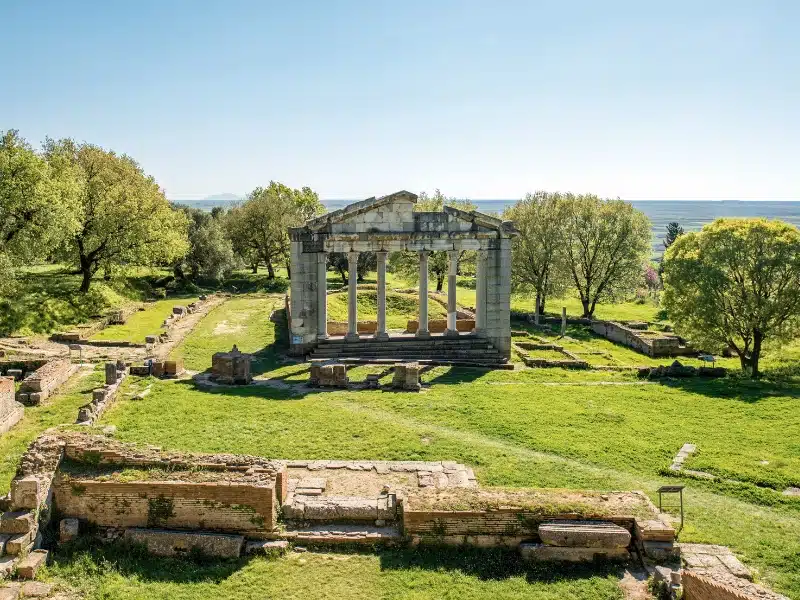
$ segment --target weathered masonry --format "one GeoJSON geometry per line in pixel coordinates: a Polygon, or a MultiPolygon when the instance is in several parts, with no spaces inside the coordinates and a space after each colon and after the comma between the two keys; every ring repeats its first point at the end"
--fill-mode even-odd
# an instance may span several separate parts
{"type": "MultiPolygon", "coordinates": [[[[291,352],[298,355],[306,354],[328,339],[326,288],[327,256],[330,252],[346,253],[349,264],[348,334],[338,340],[363,343],[366,339],[386,343],[397,336],[390,336],[386,326],[386,256],[395,251],[415,251],[419,257],[419,326],[411,341],[417,343],[437,337],[446,341],[451,338],[484,338],[506,359],[510,356],[510,282],[511,238],[518,233],[512,223],[474,211],[468,212],[449,207],[440,212],[415,212],[416,195],[404,190],[384,197],[367,199],[309,221],[303,227],[290,229],[291,247],[291,352]],[[449,255],[448,292],[448,326],[443,335],[431,334],[428,325],[428,257],[431,251],[447,251],[449,255]],[[369,338],[358,334],[356,263],[360,252],[375,252],[377,256],[377,329],[369,338]],[[457,324],[456,279],[459,253],[465,250],[478,251],[475,327],[473,332],[459,332],[457,324]]],[[[437,346],[431,344],[432,355],[437,346]]]]}

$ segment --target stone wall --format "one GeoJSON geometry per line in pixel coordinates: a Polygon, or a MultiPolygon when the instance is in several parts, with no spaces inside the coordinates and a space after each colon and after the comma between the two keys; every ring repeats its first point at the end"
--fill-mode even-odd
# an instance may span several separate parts
{"type": "Polygon", "coordinates": [[[72,365],[69,360],[59,359],[47,363],[26,377],[23,381],[17,394],[17,399],[24,404],[37,405],[41,403],[56,391],[77,369],[77,365],[72,365]]]}
{"type": "Polygon", "coordinates": [[[677,336],[655,332],[645,332],[627,327],[620,323],[608,321],[593,321],[592,330],[597,334],[611,341],[624,345],[650,357],[676,356],[693,354],[697,351],[687,345],[683,345],[677,336]]]}
{"type": "Polygon", "coordinates": [[[13,378],[0,377],[0,435],[6,432],[12,427],[22,418],[24,411],[23,405],[15,401],[15,387],[13,378]]]}
{"type": "Polygon", "coordinates": [[[745,580],[734,577],[724,580],[699,574],[689,570],[684,570],[680,573],[683,587],[683,600],[789,600],[784,596],[780,595],[745,580]]]}
{"type": "MultiPolygon", "coordinates": [[[[74,517],[100,526],[117,527],[146,527],[186,529],[200,529],[247,534],[270,531],[275,527],[276,514],[274,482],[257,485],[230,481],[201,483],[186,481],[101,481],[84,477],[74,477],[59,473],[54,482],[54,500],[59,513],[66,517],[74,517]]],[[[174,479],[177,474],[171,473],[167,476],[174,479]]]]}
{"type": "MultiPolygon", "coordinates": [[[[446,331],[447,327],[447,319],[435,319],[428,321],[428,328],[431,333],[442,333],[446,331]]],[[[456,328],[458,332],[467,333],[473,331],[475,328],[475,323],[474,319],[457,319],[456,324],[456,328]]],[[[408,320],[406,331],[409,333],[415,333],[419,327],[419,320],[408,320]]]]}
{"type": "MultiPolygon", "coordinates": [[[[348,332],[348,323],[339,321],[328,321],[327,324],[328,335],[333,336],[345,336],[348,332]]],[[[357,327],[358,333],[367,335],[376,333],[377,328],[377,321],[357,321],[357,327]]]]}

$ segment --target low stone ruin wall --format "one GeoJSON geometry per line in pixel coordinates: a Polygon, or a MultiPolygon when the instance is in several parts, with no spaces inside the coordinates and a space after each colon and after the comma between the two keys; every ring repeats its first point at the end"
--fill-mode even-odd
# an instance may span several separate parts
{"type": "Polygon", "coordinates": [[[526,365],[535,368],[557,368],[588,369],[590,365],[588,362],[582,359],[577,355],[556,344],[546,344],[531,342],[513,342],[512,347],[515,352],[526,365]],[[534,350],[551,350],[559,353],[563,355],[563,359],[554,359],[537,357],[528,353],[534,350]]]}
{"type": "MultiPolygon", "coordinates": [[[[327,333],[331,336],[345,336],[349,330],[347,322],[335,321],[328,321],[327,326],[327,333]]],[[[358,321],[357,328],[358,333],[363,335],[374,334],[377,330],[377,321],[358,321]]]]}
{"type": "Polygon", "coordinates": [[[683,600],[789,600],[784,596],[770,591],[760,586],[739,578],[732,576],[723,579],[718,576],[711,576],[697,573],[691,570],[683,570],[680,575],[683,588],[683,600]]]}
{"type": "Polygon", "coordinates": [[[24,413],[24,408],[22,404],[15,401],[15,387],[13,378],[0,377],[0,435],[6,432],[12,427],[21,419],[24,413]]]}
{"type": "MultiPolygon", "coordinates": [[[[435,319],[428,321],[428,328],[430,333],[444,333],[447,329],[447,319],[435,319]]],[[[473,331],[475,328],[475,323],[474,319],[457,319],[456,324],[457,331],[467,333],[473,331]]],[[[416,333],[419,327],[419,322],[416,320],[408,320],[407,325],[406,332],[411,333],[416,333]]]]}
{"type": "Polygon", "coordinates": [[[116,399],[123,380],[126,375],[126,368],[124,362],[121,361],[116,363],[111,362],[105,364],[105,383],[103,387],[94,389],[92,393],[92,401],[88,403],[80,408],[76,422],[77,424],[90,425],[96,421],[110,406],[116,399]]]}
{"type": "Polygon", "coordinates": [[[617,322],[607,321],[594,321],[591,325],[593,332],[614,342],[621,344],[650,357],[676,356],[696,354],[696,350],[687,345],[683,345],[678,337],[674,335],[654,332],[648,332],[628,327],[617,322]]]}
{"type": "Polygon", "coordinates": [[[56,341],[74,343],[87,343],[89,338],[110,325],[119,324],[124,324],[131,315],[136,312],[144,309],[140,304],[124,307],[126,308],[112,310],[109,314],[105,316],[85,324],[76,325],[74,328],[66,332],[59,332],[51,335],[50,339],[56,341]]]}
{"type": "Polygon", "coordinates": [[[23,381],[17,394],[17,400],[24,404],[33,405],[40,404],[56,391],[69,377],[77,371],[78,366],[71,364],[69,360],[59,359],[47,363],[26,377],[23,381]]]}

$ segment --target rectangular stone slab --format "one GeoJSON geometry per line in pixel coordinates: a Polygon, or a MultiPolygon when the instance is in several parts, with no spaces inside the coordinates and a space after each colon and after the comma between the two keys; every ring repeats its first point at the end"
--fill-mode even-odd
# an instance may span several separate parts
{"type": "Polygon", "coordinates": [[[203,555],[226,558],[236,558],[240,556],[244,541],[244,537],[240,535],[233,535],[201,532],[176,531],[136,528],[130,528],[125,531],[124,538],[135,543],[141,543],[147,546],[148,551],[152,554],[160,556],[186,556],[193,550],[200,551],[203,555]]]}
{"type": "Polygon", "coordinates": [[[525,544],[520,544],[519,549],[523,559],[533,561],[574,562],[589,562],[600,559],[607,560],[626,560],[630,558],[629,552],[624,548],[595,548],[573,547],[559,547],[542,544],[525,544]]]}
{"type": "Polygon", "coordinates": [[[575,548],[624,548],[629,545],[631,538],[630,532],[624,528],[608,522],[578,521],[556,521],[543,523],[538,528],[538,533],[542,542],[549,546],[575,548]]]}

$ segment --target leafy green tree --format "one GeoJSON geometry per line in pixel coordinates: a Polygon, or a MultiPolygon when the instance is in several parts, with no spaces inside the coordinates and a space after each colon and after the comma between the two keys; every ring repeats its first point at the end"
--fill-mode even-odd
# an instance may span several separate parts
{"type": "Polygon", "coordinates": [[[539,315],[544,313],[547,297],[561,297],[569,287],[570,275],[562,250],[565,243],[566,205],[563,194],[539,191],[528,195],[504,212],[504,219],[513,221],[520,233],[513,241],[512,258],[512,284],[515,290],[535,295],[535,306],[539,315]]]}
{"type": "MultiPolygon", "coordinates": [[[[466,199],[460,200],[453,197],[445,197],[438,188],[433,195],[429,195],[424,191],[420,193],[415,208],[416,212],[442,212],[444,205],[466,211],[476,210],[476,206],[470,201],[466,199]]],[[[410,281],[417,281],[419,277],[419,259],[416,252],[398,252],[390,255],[389,262],[389,268],[410,281]]],[[[428,260],[429,272],[436,280],[436,291],[441,292],[449,271],[449,259],[446,251],[435,251],[430,253],[428,260]]],[[[461,251],[458,260],[458,269],[460,274],[475,263],[476,255],[475,251],[461,251]]]]}
{"type": "Polygon", "coordinates": [[[666,227],[666,234],[663,243],[664,249],[667,250],[677,239],[679,237],[685,233],[683,227],[677,222],[669,222],[666,227]]]}
{"type": "Polygon", "coordinates": [[[218,211],[209,213],[199,209],[178,205],[177,208],[185,214],[188,220],[188,233],[189,249],[186,255],[173,267],[177,277],[185,277],[188,269],[190,279],[196,280],[201,276],[216,280],[221,280],[228,276],[240,263],[234,253],[231,241],[227,236],[222,223],[222,213],[218,211]]]}
{"type": "Polygon", "coordinates": [[[258,187],[251,192],[243,203],[231,209],[226,216],[226,224],[229,238],[234,241],[234,249],[246,263],[252,266],[262,262],[267,266],[269,279],[275,278],[275,265],[285,262],[289,268],[289,245],[288,228],[300,226],[307,220],[326,212],[317,194],[309,188],[293,189],[272,180],[267,188],[258,187]]]}
{"type": "Polygon", "coordinates": [[[651,250],[650,241],[650,222],[644,214],[628,203],[621,200],[601,199],[594,195],[582,195],[564,194],[566,216],[564,254],[583,307],[583,318],[592,318],[597,302],[607,300],[617,300],[632,292],[640,282],[643,267],[651,250]]]}
{"type": "MultiPolygon", "coordinates": [[[[328,254],[328,262],[327,267],[336,271],[342,279],[344,286],[348,285],[349,267],[348,257],[346,253],[332,252],[328,254]]],[[[357,281],[360,282],[364,280],[366,274],[377,269],[377,255],[373,252],[359,252],[357,264],[357,281]]]]}
{"type": "Polygon", "coordinates": [[[68,169],[54,170],[15,130],[9,130],[0,137],[0,252],[4,282],[10,282],[13,264],[23,261],[28,262],[45,258],[77,227],[76,211],[78,194],[80,189],[74,170],[68,169]]]}
{"type": "Polygon", "coordinates": [[[78,273],[82,275],[81,292],[87,292],[98,269],[110,274],[127,265],[147,265],[170,264],[187,253],[187,219],[181,212],[173,210],[153,178],[145,174],[141,168],[132,158],[88,144],[79,144],[68,138],[60,141],[46,140],[45,155],[52,168],[57,172],[68,170],[75,172],[80,185],[77,215],[78,227],[63,245],[61,251],[63,259],[75,265],[78,273]]]}
{"type": "Polygon", "coordinates": [[[782,221],[761,219],[738,219],[724,218],[704,226],[700,232],[690,232],[679,237],[666,253],[664,263],[664,289],[663,302],[678,331],[698,345],[709,350],[729,347],[738,354],[742,369],[750,372],[753,377],[759,376],[759,363],[766,340],[776,347],[800,335],[800,229],[782,221]]]}

